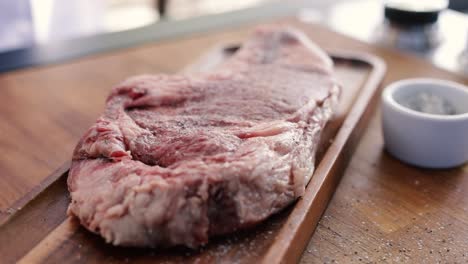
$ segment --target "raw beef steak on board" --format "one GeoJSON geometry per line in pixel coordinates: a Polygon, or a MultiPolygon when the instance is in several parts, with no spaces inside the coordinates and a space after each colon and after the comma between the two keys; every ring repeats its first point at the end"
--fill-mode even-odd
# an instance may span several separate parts
{"type": "Polygon", "coordinates": [[[332,60],[300,31],[282,26],[258,28],[232,57],[210,73],[167,75],[162,74],[133,77],[116,86],[108,97],[104,113],[80,140],[74,152],[68,182],[71,199],[69,214],[76,216],[87,229],[104,237],[106,241],[115,245],[147,247],[162,247],[181,245],[194,248],[207,243],[211,236],[224,234],[256,224],[289,205],[302,195],[314,169],[314,157],[322,130],[332,115],[332,110],[338,99],[339,89],[334,79],[332,60]]]}

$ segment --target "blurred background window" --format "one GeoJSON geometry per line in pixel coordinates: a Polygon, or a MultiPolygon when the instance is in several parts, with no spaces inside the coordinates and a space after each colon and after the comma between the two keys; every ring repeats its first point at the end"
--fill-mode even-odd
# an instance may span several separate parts
{"type": "Polygon", "coordinates": [[[76,38],[89,35],[133,29],[157,22],[161,19],[160,10],[164,12],[165,19],[177,20],[210,14],[221,13],[253,6],[265,2],[274,0],[245,0],[241,1],[223,0],[100,0],[18,0],[14,1],[8,0],[0,0],[0,21],[2,25],[0,29],[0,51],[8,50],[31,45],[35,43],[44,43],[76,38]]]}
{"type": "Polygon", "coordinates": [[[28,0],[20,0],[14,1],[4,0],[0,0],[0,51],[4,50],[13,49],[17,47],[32,44],[34,40],[34,32],[30,4],[28,0]]]}
{"type": "MultiPolygon", "coordinates": [[[[230,0],[66,0],[0,0],[0,53],[37,44],[42,44],[104,33],[128,30],[164,21],[181,20],[212,14],[216,14],[268,4],[275,2],[307,8],[302,10],[303,19],[313,22],[319,22],[337,31],[368,42],[376,43],[380,32],[385,32],[385,42],[399,48],[408,50],[407,46],[411,46],[411,51],[428,58],[438,65],[450,70],[458,70],[468,67],[456,61],[459,54],[466,54],[462,51],[467,45],[466,41],[468,33],[468,0],[449,0],[449,7],[462,13],[452,12],[437,23],[437,27],[430,27],[418,32],[413,31],[403,32],[400,28],[396,31],[392,28],[382,28],[384,25],[382,2],[391,0],[293,0],[289,1],[271,0],[244,0],[240,1],[230,0]],[[433,41],[427,45],[421,38],[416,38],[417,34],[423,36],[432,34],[433,41]],[[394,36],[399,37],[396,41],[394,36]]],[[[411,0],[417,2],[425,2],[430,0],[411,0]]],[[[466,61],[468,55],[463,57],[466,61]]]]}

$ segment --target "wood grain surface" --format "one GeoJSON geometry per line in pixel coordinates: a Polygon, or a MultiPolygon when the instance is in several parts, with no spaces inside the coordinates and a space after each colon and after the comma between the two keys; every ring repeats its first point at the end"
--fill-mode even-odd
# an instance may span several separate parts
{"type": "MultiPolygon", "coordinates": [[[[380,128],[380,115],[377,111],[349,166],[337,191],[302,257],[304,263],[338,262],[342,263],[399,262],[452,262],[465,263],[468,258],[468,170],[467,166],[450,170],[425,170],[405,165],[385,153],[380,128]]],[[[110,87],[129,75],[145,72],[175,72],[188,63],[208,47],[220,42],[238,41],[244,38],[251,26],[238,29],[200,35],[194,37],[156,43],[86,58],[62,65],[22,70],[0,75],[0,116],[3,120],[0,124],[0,189],[0,209],[2,214],[9,214],[17,208],[6,210],[10,206],[69,158],[76,141],[102,110],[105,97],[110,87]]],[[[403,78],[418,77],[428,77],[448,79],[467,84],[468,80],[460,76],[438,69],[415,57],[368,45],[334,33],[320,26],[300,23],[294,18],[283,21],[295,24],[308,32],[320,45],[332,48],[358,50],[373,53],[385,59],[389,70],[384,85],[403,78]]]]}

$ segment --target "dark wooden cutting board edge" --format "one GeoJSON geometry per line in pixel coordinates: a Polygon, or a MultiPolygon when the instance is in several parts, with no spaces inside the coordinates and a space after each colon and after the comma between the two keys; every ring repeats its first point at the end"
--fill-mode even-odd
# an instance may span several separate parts
{"type": "Polygon", "coordinates": [[[314,180],[309,183],[304,194],[295,206],[283,228],[275,239],[282,243],[273,243],[262,263],[283,263],[298,262],[306,246],[330,200],[353,153],[370,119],[379,99],[380,84],[385,76],[386,68],[385,62],[378,57],[371,54],[360,52],[336,51],[327,51],[335,59],[343,59],[355,64],[368,63],[373,69],[362,88],[360,93],[346,117],[332,143],[321,160],[314,174],[314,180]]]}
{"type": "MultiPolygon", "coordinates": [[[[366,53],[339,51],[328,51],[335,60],[345,60],[352,64],[368,64],[372,70],[347,116],[335,137],[334,141],[327,150],[314,175],[315,192],[311,192],[312,184],[307,187],[306,193],[295,206],[291,214],[299,217],[290,217],[275,240],[283,241],[280,243],[273,243],[264,259],[264,263],[275,263],[298,260],[329,201],[345,167],[369,119],[377,101],[376,95],[379,85],[383,78],[386,68],[385,63],[379,58],[366,53]]],[[[37,186],[17,201],[4,213],[0,214],[0,227],[12,220],[23,210],[27,210],[28,205],[36,198],[46,192],[49,187],[57,183],[61,179],[65,180],[71,162],[66,162],[46,178],[37,186]]],[[[229,46],[224,50],[230,50],[233,46],[229,46]]]]}

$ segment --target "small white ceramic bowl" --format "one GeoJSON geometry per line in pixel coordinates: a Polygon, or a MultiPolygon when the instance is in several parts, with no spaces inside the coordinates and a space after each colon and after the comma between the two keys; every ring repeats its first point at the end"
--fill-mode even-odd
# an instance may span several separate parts
{"type": "Polygon", "coordinates": [[[416,166],[428,168],[447,168],[459,166],[468,161],[468,87],[454,82],[434,79],[421,78],[403,80],[393,83],[384,90],[382,96],[382,122],[385,145],[388,152],[400,160],[416,166]],[[413,110],[401,104],[404,99],[421,92],[425,92],[442,97],[456,109],[456,115],[443,115],[429,114],[413,110]]]}

